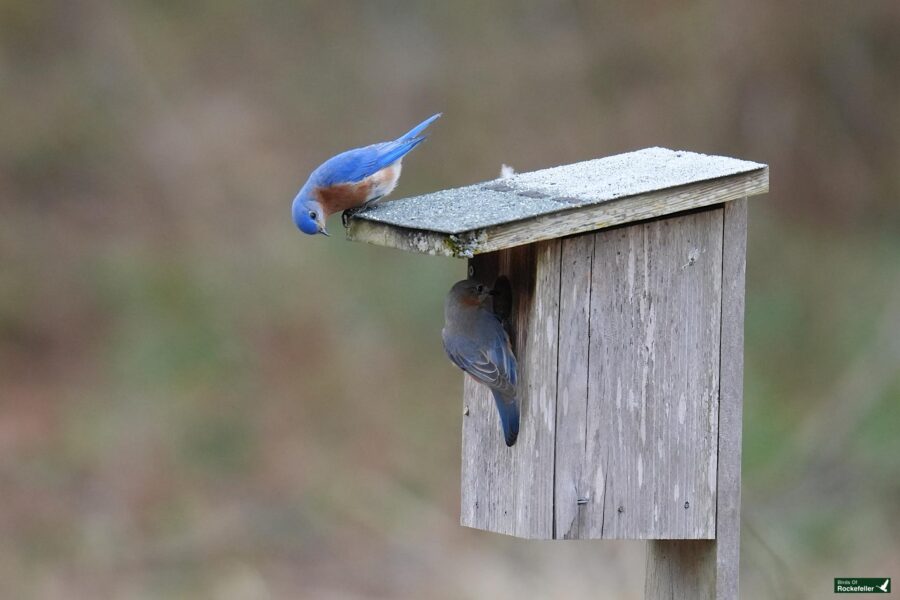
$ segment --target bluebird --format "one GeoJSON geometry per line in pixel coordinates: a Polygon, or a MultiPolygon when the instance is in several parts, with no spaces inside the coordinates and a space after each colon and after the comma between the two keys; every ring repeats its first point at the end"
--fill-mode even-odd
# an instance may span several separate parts
{"type": "Polygon", "coordinates": [[[391,192],[396,187],[401,171],[403,157],[424,140],[419,134],[442,114],[438,113],[430,117],[396,140],[378,143],[346,151],[331,158],[315,169],[293,200],[292,215],[294,222],[301,231],[311,235],[319,233],[328,235],[325,225],[328,216],[341,211],[360,209],[370,206],[391,192]]]}
{"type": "Polygon", "coordinates": [[[519,428],[519,411],[516,391],[517,373],[517,363],[507,334],[500,320],[486,304],[493,293],[477,281],[469,279],[455,283],[445,300],[445,323],[442,333],[444,350],[452,362],[479,382],[486,385],[492,392],[499,415],[506,445],[511,447],[516,441],[519,428]]]}

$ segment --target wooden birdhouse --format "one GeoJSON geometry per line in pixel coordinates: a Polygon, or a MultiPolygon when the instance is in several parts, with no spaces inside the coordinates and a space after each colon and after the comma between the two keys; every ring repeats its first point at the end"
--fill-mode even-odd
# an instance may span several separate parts
{"type": "Polygon", "coordinates": [[[469,275],[491,286],[500,279],[509,291],[499,310],[507,325],[519,363],[520,434],[514,447],[504,445],[489,390],[466,377],[463,400],[461,524],[469,527],[531,539],[651,539],[646,584],[647,597],[737,598],[739,523],[744,289],[747,198],[768,191],[768,168],[762,164],[724,157],[654,148],[543,170],[383,204],[350,220],[349,239],[421,253],[469,259],[469,275]]]}

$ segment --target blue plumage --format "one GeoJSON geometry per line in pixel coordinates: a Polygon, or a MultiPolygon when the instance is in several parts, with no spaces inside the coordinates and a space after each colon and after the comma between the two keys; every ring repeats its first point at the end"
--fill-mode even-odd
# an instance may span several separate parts
{"type": "Polygon", "coordinates": [[[422,137],[411,140],[384,142],[344,152],[330,159],[324,163],[313,172],[310,178],[314,185],[321,186],[330,186],[342,183],[356,183],[389,166],[404,156],[426,138],[422,137]]]}
{"type": "Polygon", "coordinates": [[[422,122],[413,128],[408,132],[399,138],[401,140],[409,140],[417,137],[419,133],[425,130],[429,125],[440,117],[441,117],[442,113],[437,113],[422,122]]]}
{"type": "Polygon", "coordinates": [[[487,386],[491,390],[497,408],[506,445],[511,446],[515,443],[519,429],[519,409],[517,397],[517,363],[507,334],[498,318],[486,305],[490,292],[482,284],[472,280],[464,280],[454,285],[447,297],[445,304],[445,323],[442,333],[444,349],[452,362],[479,382],[487,386]]]}
{"type": "Polygon", "coordinates": [[[431,123],[441,116],[440,112],[427,119],[396,140],[378,143],[346,151],[331,158],[315,169],[294,199],[292,206],[292,216],[295,223],[305,234],[325,233],[325,219],[331,214],[344,210],[360,208],[377,200],[392,191],[400,174],[400,164],[404,156],[424,140],[424,136],[419,136],[431,123]]]}
{"type": "Polygon", "coordinates": [[[496,391],[492,390],[501,425],[504,435],[504,439],[507,446],[512,446],[516,441],[519,431],[519,410],[515,396],[509,397],[505,397],[496,391]]]}

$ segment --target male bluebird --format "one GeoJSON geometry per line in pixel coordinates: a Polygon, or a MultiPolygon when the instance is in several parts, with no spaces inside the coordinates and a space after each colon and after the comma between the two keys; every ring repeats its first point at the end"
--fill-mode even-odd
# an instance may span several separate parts
{"type": "Polygon", "coordinates": [[[512,446],[516,441],[519,429],[519,411],[516,391],[517,373],[517,362],[512,350],[509,338],[499,319],[486,304],[491,291],[476,281],[469,279],[455,283],[445,300],[445,323],[442,334],[444,348],[451,361],[479,382],[488,386],[494,397],[507,446],[512,446]]]}
{"type": "Polygon", "coordinates": [[[399,179],[403,157],[425,139],[420,133],[442,114],[438,113],[427,119],[398,139],[349,150],[331,158],[314,170],[293,201],[292,216],[297,227],[306,234],[328,233],[324,224],[329,215],[345,210],[363,208],[371,205],[394,189],[399,179]]]}

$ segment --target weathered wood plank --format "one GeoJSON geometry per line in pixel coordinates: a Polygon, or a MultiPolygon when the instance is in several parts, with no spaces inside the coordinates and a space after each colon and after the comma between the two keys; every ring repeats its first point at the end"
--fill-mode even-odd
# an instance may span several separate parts
{"type": "Polygon", "coordinates": [[[584,469],[591,477],[582,493],[590,500],[580,506],[581,537],[635,539],[714,538],[715,530],[716,461],[719,372],[719,354],[722,248],[722,209],[714,209],[596,233],[590,302],[590,355],[584,469]]]}
{"type": "Polygon", "coordinates": [[[648,543],[647,556],[647,571],[645,579],[645,600],[712,600],[716,598],[715,587],[715,542],[711,540],[658,540],[648,543]]]}
{"type": "Polygon", "coordinates": [[[597,475],[589,471],[594,465],[586,464],[585,454],[588,432],[588,379],[590,336],[589,320],[595,233],[562,239],[559,333],[559,352],[555,476],[555,539],[577,539],[590,536],[590,530],[582,531],[584,523],[582,507],[589,501],[592,483],[597,475]]]}
{"type": "Polygon", "coordinates": [[[520,430],[516,444],[508,449],[503,441],[493,401],[487,389],[467,377],[464,390],[463,447],[461,525],[526,538],[550,539],[553,532],[553,476],[556,385],[560,250],[559,239],[479,257],[470,262],[473,277],[492,286],[497,275],[505,275],[510,281],[513,297],[513,312],[510,321],[511,337],[519,364],[520,430]]]}
{"type": "Polygon", "coordinates": [[[398,226],[393,224],[356,217],[351,220],[347,235],[348,239],[420,253],[463,258],[535,242],[596,230],[719,204],[763,193],[768,191],[768,167],[752,171],[607,201],[538,215],[530,218],[457,233],[449,233],[398,226]]]}
{"type": "Polygon", "coordinates": [[[716,579],[717,599],[735,599],[739,597],[741,461],[743,382],[744,309],[747,221],[747,200],[743,199],[724,206],[724,238],[721,341],[718,462],[718,494],[716,518],[716,579]]]}

